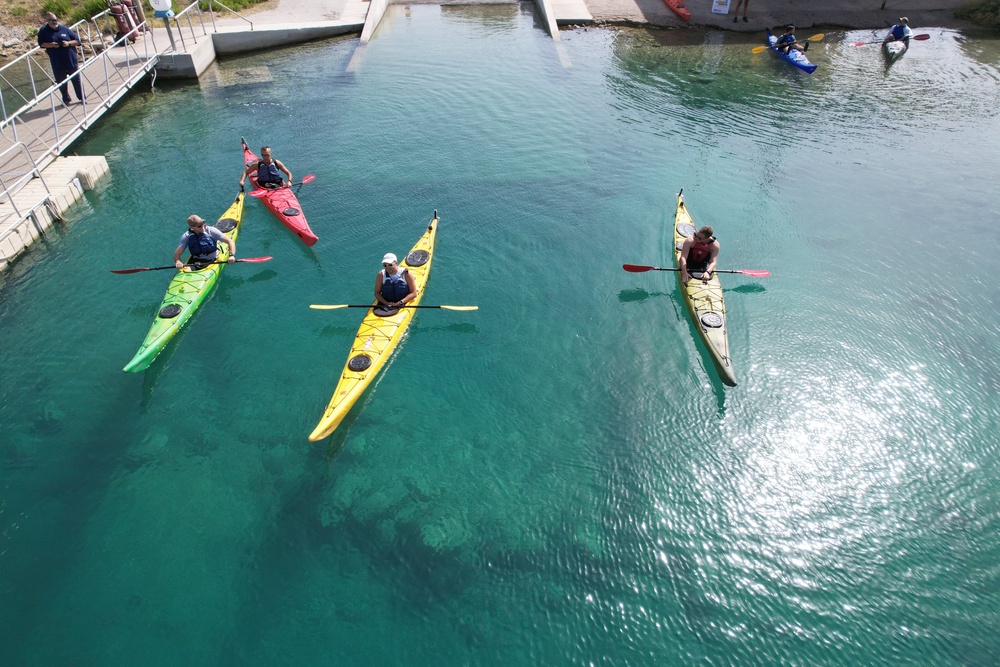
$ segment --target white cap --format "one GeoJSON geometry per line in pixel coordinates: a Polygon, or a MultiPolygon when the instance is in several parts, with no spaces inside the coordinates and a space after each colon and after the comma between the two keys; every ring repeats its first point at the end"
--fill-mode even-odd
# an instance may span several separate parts
{"type": "Polygon", "coordinates": [[[397,256],[392,253],[388,253],[383,257],[382,264],[391,263],[397,263],[397,256]]]}

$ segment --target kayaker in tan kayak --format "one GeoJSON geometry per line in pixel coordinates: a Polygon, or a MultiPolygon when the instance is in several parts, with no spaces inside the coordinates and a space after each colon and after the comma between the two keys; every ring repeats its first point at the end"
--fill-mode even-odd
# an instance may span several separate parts
{"type": "Polygon", "coordinates": [[[720,247],[719,243],[714,237],[714,232],[711,226],[703,226],[693,235],[688,237],[683,244],[678,264],[680,269],[682,281],[686,284],[692,276],[700,279],[707,283],[715,270],[720,247]]]}

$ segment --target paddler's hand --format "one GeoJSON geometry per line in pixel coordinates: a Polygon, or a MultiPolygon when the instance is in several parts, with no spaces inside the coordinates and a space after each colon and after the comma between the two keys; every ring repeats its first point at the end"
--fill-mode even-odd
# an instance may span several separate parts
{"type": "Polygon", "coordinates": [[[179,270],[183,269],[184,265],[182,261],[178,260],[176,261],[175,262],[175,267],[179,270]]]}
{"type": "Polygon", "coordinates": [[[707,272],[703,273],[702,278],[703,282],[706,283],[710,281],[712,276],[712,272],[707,272]]]}
{"type": "Polygon", "coordinates": [[[234,263],[236,258],[235,257],[234,255],[230,255],[227,260],[227,263],[230,264],[234,263]]]}
{"type": "Polygon", "coordinates": [[[690,279],[691,277],[687,272],[683,272],[682,275],[682,282],[686,284],[690,279]]]}

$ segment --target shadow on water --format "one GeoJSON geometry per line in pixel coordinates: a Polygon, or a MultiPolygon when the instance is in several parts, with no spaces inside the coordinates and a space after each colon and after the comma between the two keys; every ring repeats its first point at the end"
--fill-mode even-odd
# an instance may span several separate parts
{"type": "Polygon", "coordinates": [[[474,323],[454,323],[447,325],[423,326],[415,325],[411,325],[410,332],[412,334],[423,332],[446,332],[464,334],[475,334],[480,332],[474,323]]]}
{"type": "Polygon", "coordinates": [[[619,293],[618,298],[621,303],[641,303],[651,298],[657,298],[665,296],[670,296],[669,293],[659,292],[655,292],[651,293],[642,288],[633,288],[623,290],[619,293]]]}
{"type": "Polygon", "coordinates": [[[278,273],[271,269],[266,269],[268,270],[261,271],[253,275],[245,280],[252,283],[257,282],[264,282],[272,279],[278,275],[278,273]]]}
{"type": "Polygon", "coordinates": [[[759,284],[753,283],[755,284],[746,284],[731,288],[724,288],[723,292],[733,292],[743,294],[754,294],[766,292],[766,288],[759,284]]]}

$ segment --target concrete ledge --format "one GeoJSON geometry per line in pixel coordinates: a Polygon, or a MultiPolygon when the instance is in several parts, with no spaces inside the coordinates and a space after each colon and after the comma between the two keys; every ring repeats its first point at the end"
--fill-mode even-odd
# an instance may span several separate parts
{"type": "Polygon", "coordinates": [[[58,158],[42,170],[42,180],[34,179],[13,195],[14,202],[26,217],[19,220],[9,204],[0,205],[0,270],[41,236],[56,221],[64,218],[64,213],[102,178],[110,172],[104,156],[71,156],[58,158]]]}
{"type": "MultiPolygon", "coordinates": [[[[187,53],[177,53],[167,52],[159,56],[159,59],[155,68],[158,75],[164,78],[197,78],[215,61],[216,53],[213,40],[211,35],[200,37],[187,53]]],[[[162,30],[164,42],[166,42],[166,32],[162,30]]],[[[161,39],[158,34],[156,39],[161,39]]]]}
{"type": "Polygon", "coordinates": [[[341,35],[360,32],[364,24],[340,21],[325,22],[286,24],[275,24],[259,27],[251,31],[245,30],[222,30],[212,35],[215,54],[222,55],[239,53],[329,38],[341,35]]]}

